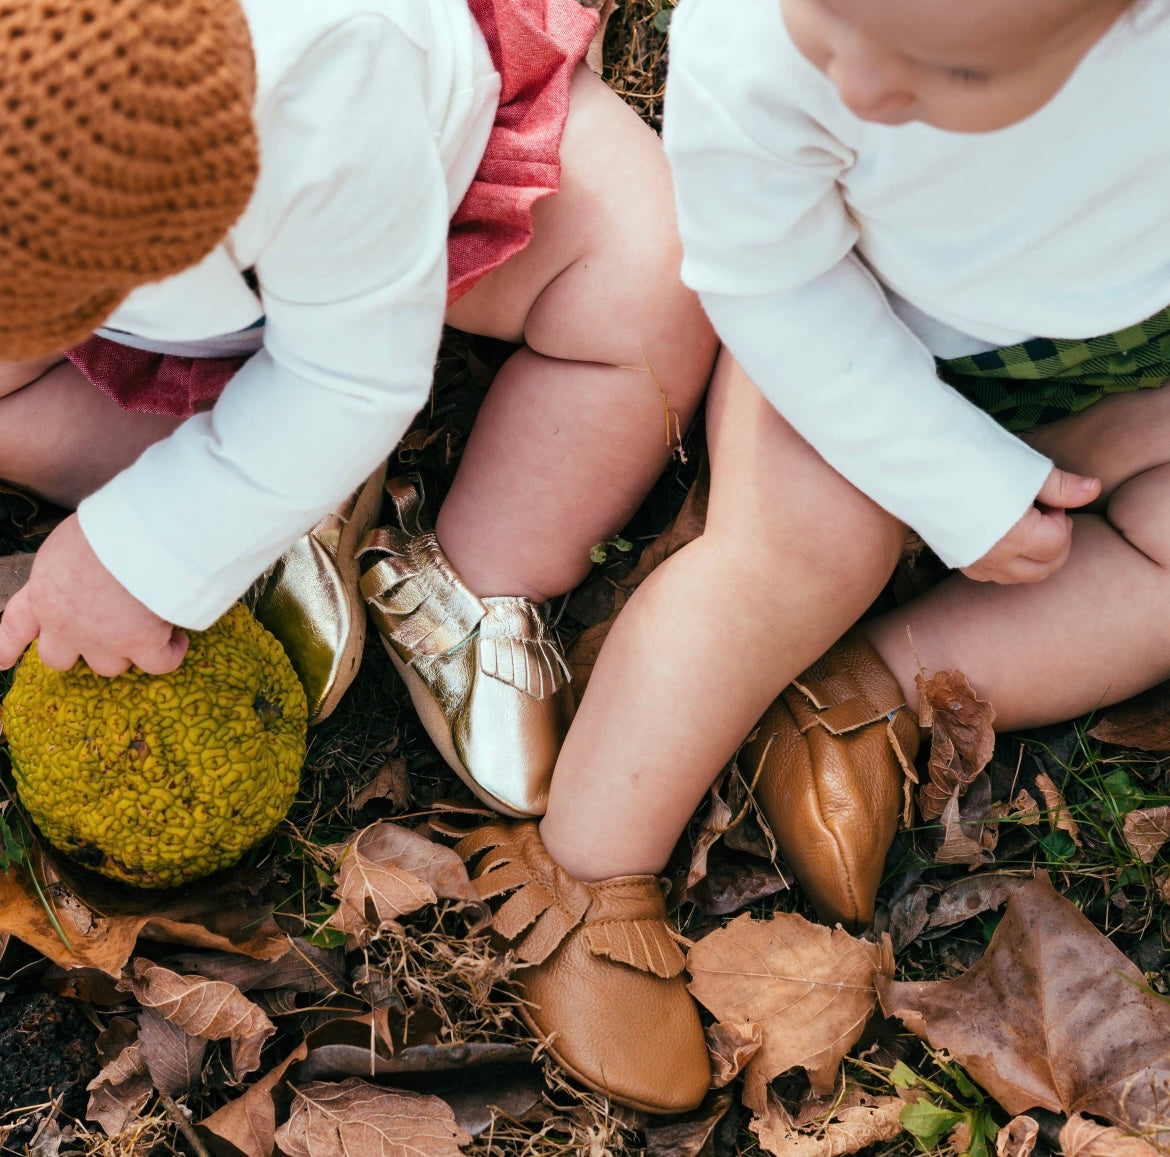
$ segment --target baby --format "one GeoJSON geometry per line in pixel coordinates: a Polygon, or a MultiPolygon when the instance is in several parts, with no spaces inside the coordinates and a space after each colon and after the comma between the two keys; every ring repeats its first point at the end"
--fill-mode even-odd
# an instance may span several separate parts
{"type": "Polygon", "coordinates": [[[1170,101],[1168,0],[982,0],[978,5],[917,0],[683,0],[673,21],[665,130],[684,244],[683,280],[696,289],[725,346],[708,395],[711,495],[705,534],[666,561],[634,595],[608,638],[558,762],[541,827],[492,827],[464,843],[485,896],[515,891],[498,930],[532,966],[518,978],[532,1023],[572,1072],[621,1101],[666,1112],[697,1102],[705,1090],[706,1050],[664,909],[650,887],[713,778],[754,728],[741,764],[799,884],[826,920],[867,924],[901,804],[902,767],[918,750],[916,672],[961,669],[1007,730],[1060,720],[1125,697],[1170,675],[1170,390],[1157,389],[1170,375],[1170,139],[1150,127],[1170,101]],[[959,573],[907,606],[850,631],[887,581],[911,526],[959,573]],[[533,880],[553,899],[539,917],[533,880]]]}

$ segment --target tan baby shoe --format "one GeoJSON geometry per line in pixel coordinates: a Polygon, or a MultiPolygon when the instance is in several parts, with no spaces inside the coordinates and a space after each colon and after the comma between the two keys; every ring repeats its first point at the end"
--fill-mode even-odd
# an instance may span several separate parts
{"type": "Polygon", "coordinates": [[[574,702],[565,659],[538,606],[524,597],[477,597],[465,586],[442,551],[426,517],[420,480],[400,478],[388,481],[385,488],[397,514],[396,525],[374,529],[362,543],[360,588],[371,618],[392,661],[407,686],[421,721],[447,763],[479,798],[502,814],[517,817],[543,815],[553,768],[573,714],[574,702]]]}
{"type": "Polygon", "coordinates": [[[862,632],[854,629],[783,691],[760,720],[756,735],[740,752],[740,768],[750,784],[755,779],[754,795],[774,835],[780,853],[822,919],[855,928],[871,923],[885,857],[895,834],[903,804],[905,775],[919,749],[919,728],[896,680],[862,632]]]}
{"type": "Polygon", "coordinates": [[[494,823],[473,831],[456,848],[468,863],[477,892],[494,907],[493,932],[501,948],[507,948],[526,965],[515,973],[511,984],[523,1000],[522,1017],[556,1062],[578,1081],[617,1102],[649,1113],[668,1114],[691,1110],[703,1100],[711,1080],[709,1055],[697,1008],[682,977],[686,959],[666,913],[664,897],[658,878],[647,875],[624,876],[595,883],[579,882],[551,859],[533,822],[514,824],[494,823]]]}

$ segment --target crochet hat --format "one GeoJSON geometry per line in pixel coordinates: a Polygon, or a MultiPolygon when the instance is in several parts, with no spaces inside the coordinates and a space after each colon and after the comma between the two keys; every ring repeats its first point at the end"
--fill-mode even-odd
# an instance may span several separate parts
{"type": "Polygon", "coordinates": [[[255,82],[250,34],[238,0],[0,0],[0,359],[17,360],[67,348],[92,333],[136,286],[170,276],[200,261],[216,246],[246,207],[258,170],[257,142],[251,112],[255,82]]]}

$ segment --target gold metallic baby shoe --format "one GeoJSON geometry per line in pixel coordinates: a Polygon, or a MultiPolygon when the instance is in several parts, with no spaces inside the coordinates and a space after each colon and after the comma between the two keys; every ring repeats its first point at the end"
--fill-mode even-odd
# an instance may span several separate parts
{"type": "Polygon", "coordinates": [[[464,585],[445,556],[433,532],[424,530],[425,510],[421,484],[416,478],[388,480],[385,488],[397,512],[397,526],[376,528],[367,535],[358,554],[362,570],[359,589],[390,657],[405,682],[419,717],[444,759],[478,797],[502,814],[518,817],[543,815],[553,768],[574,709],[567,667],[555,637],[548,631],[541,610],[528,599],[510,596],[478,598],[464,585]]]}
{"type": "Polygon", "coordinates": [[[324,518],[280,557],[253,585],[244,598],[262,624],[281,642],[307,692],[310,724],[324,720],[334,709],[354,679],[359,666],[366,633],[366,612],[358,593],[357,547],[378,518],[386,467],[385,463],[335,511],[324,518]]]}
{"type": "Polygon", "coordinates": [[[781,693],[760,721],[755,738],[742,749],[739,762],[772,831],[781,854],[822,919],[855,928],[871,923],[886,854],[896,833],[903,804],[905,775],[919,749],[919,725],[892,673],[861,631],[851,631],[781,693]]]}
{"type": "Polygon", "coordinates": [[[684,980],[685,956],[668,918],[660,881],[649,875],[625,876],[594,883],[579,882],[550,858],[534,822],[515,824],[493,823],[470,833],[455,848],[468,864],[476,892],[494,908],[493,936],[499,948],[508,950],[524,964],[509,981],[523,1001],[519,1013],[553,1059],[581,1083],[622,1104],[651,1113],[670,1114],[694,1109],[702,1100],[711,1082],[709,1054],[697,1008],[684,980]]]}

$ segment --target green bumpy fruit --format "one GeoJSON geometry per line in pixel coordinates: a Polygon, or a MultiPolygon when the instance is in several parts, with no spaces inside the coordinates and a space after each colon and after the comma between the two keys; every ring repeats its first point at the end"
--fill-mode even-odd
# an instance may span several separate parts
{"type": "Polygon", "coordinates": [[[112,679],[95,675],[83,661],[65,673],[46,668],[33,646],[20,663],[2,710],[20,802],[47,840],[73,860],[104,875],[144,888],[175,887],[229,866],[277,827],[295,798],[306,748],[307,707],[304,691],[281,646],[242,605],[236,605],[207,631],[191,633],[189,652],[177,672],[153,677],[136,669],[112,679]]]}

